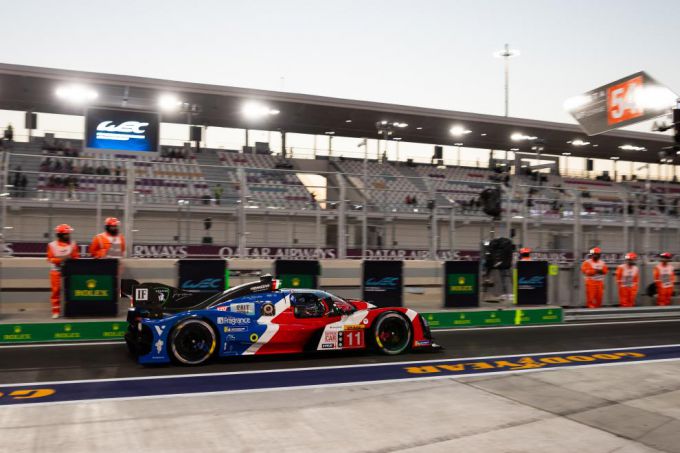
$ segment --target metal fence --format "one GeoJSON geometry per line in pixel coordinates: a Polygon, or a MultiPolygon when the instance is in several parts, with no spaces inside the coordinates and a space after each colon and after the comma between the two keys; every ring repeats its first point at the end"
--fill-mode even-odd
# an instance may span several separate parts
{"type": "Polygon", "coordinates": [[[374,257],[372,250],[411,250],[424,253],[412,255],[433,259],[455,255],[461,251],[479,250],[480,242],[491,237],[515,233],[515,243],[546,251],[557,251],[578,260],[589,247],[610,243],[610,250],[620,253],[633,249],[644,255],[662,249],[676,249],[680,235],[678,212],[679,186],[673,183],[591,186],[586,180],[568,185],[556,178],[538,182],[527,176],[513,176],[503,183],[492,171],[461,167],[441,169],[433,166],[412,167],[400,162],[348,159],[317,159],[325,170],[305,168],[304,161],[295,162],[297,168],[253,167],[247,160],[236,166],[218,162],[210,150],[180,158],[147,160],[52,154],[27,146],[0,154],[2,169],[1,224],[4,243],[48,242],[57,223],[73,223],[81,241],[97,233],[107,215],[121,218],[129,243],[167,245],[223,244],[232,247],[236,256],[247,257],[250,247],[335,248],[334,257],[374,257]],[[496,221],[483,213],[478,194],[485,188],[501,189],[502,214],[496,221]],[[323,182],[301,182],[306,175],[323,182]],[[475,176],[455,179],[466,172],[475,176]]]}

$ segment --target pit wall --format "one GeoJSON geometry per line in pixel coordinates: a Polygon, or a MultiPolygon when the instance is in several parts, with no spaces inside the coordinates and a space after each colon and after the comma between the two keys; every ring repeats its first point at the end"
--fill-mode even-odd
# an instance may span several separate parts
{"type": "MultiPolygon", "coordinates": [[[[39,312],[49,313],[49,265],[43,258],[0,258],[0,313],[39,312]]],[[[443,309],[443,261],[432,261],[404,260],[404,306],[422,311],[443,309]]],[[[361,298],[361,284],[362,264],[360,260],[321,260],[321,274],[318,285],[342,297],[361,298]]],[[[176,286],[176,259],[124,259],[123,264],[123,278],[131,278],[142,282],[151,281],[176,286]]],[[[580,274],[574,278],[573,269],[565,266],[559,269],[558,275],[549,277],[549,305],[566,307],[583,305],[582,284],[580,274]]],[[[274,260],[235,259],[229,261],[228,265],[231,272],[230,285],[234,286],[257,278],[255,273],[273,273],[274,260]]],[[[612,268],[606,282],[605,305],[617,305],[617,297],[612,268]]],[[[653,264],[642,266],[641,293],[651,281],[653,264]]],[[[638,298],[638,305],[650,305],[652,301],[642,294],[638,298]]],[[[495,287],[492,292],[501,293],[495,287]]]]}

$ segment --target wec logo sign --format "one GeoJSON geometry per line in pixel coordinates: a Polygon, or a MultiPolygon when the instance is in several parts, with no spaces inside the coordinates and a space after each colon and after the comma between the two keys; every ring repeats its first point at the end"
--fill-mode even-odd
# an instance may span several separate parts
{"type": "Polygon", "coordinates": [[[151,124],[147,122],[129,121],[123,122],[117,125],[112,121],[103,121],[98,124],[96,129],[97,131],[96,138],[101,139],[127,141],[131,139],[145,139],[145,128],[151,124]]]}

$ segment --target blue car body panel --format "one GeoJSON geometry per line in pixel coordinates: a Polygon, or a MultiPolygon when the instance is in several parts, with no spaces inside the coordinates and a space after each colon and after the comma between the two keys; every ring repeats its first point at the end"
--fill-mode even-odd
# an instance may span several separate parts
{"type": "Polygon", "coordinates": [[[191,318],[202,319],[212,324],[218,334],[217,345],[219,356],[234,356],[250,354],[249,349],[253,347],[267,330],[268,321],[272,319],[274,312],[269,315],[262,315],[263,306],[267,304],[274,306],[290,297],[291,291],[279,291],[247,295],[217,305],[208,309],[192,310],[166,316],[160,319],[153,319],[145,318],[139,321],[142,325],[147,326],[153,335],[151,351],[147,354],[138,356],[138,361],[142,364],[166,363],[171,362],[169,348],[171,331],[182,321],[191,318]]]}

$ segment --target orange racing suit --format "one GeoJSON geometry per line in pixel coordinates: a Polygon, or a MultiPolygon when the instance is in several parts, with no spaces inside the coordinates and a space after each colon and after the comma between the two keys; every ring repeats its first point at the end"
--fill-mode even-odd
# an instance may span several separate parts
{"type": "Polygon", "coordinates": [[[79,253],[77,245],[75,241],[68,243],[56,240],[49,243],[47,247],[47,259],[52,265],[50,272],[51,294],[50,301],[53,315],[60,315],[61,280],[61,267],[65,259],[79,259],[79,253]]]}
{"type": "Polygon", "coordinates": [[[125,251],[125,239],[123,235],[111,236],[106,231],[98,234],[94,237],[90,246],[89,251],[93,258],[123,258],[125,251]]]}
{"type": "Polygon", "coordinates": [[[657,290],[657,305],[662,306],[670,305],[674,287],[675,277],[673,265],[660,263],[654,267],[653,275],[657,290]]]}
{"type": "Polygon", "coordinates": [[[608,272],[608,268],[602,260],[595,261],[589,258],[588,260],[584,261],[581,267],[581,272],[585,275],[586,298],[586,304],[588,308],[601,308],[604,289],[604,280],[605,276],[608,272]],[[598,273],[599,270],[603,273],[598,273]]]}
{"type": "Polygon", "coordinates": [[[622,307],[634,307],[639,285],[639,268],[635,265],[622,264],[617,267],[616,274],[616,280],[618,288],[620,305],[622,307]]]}

